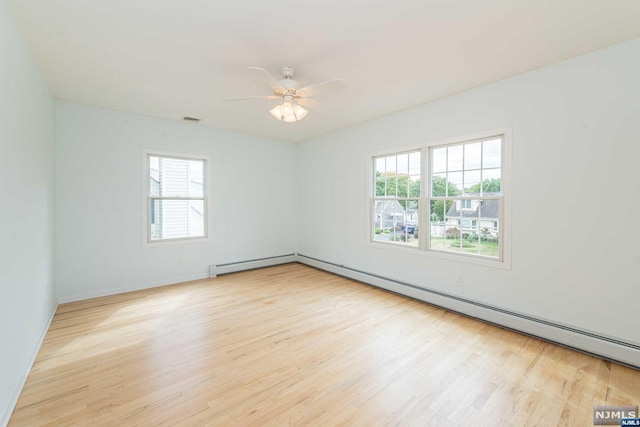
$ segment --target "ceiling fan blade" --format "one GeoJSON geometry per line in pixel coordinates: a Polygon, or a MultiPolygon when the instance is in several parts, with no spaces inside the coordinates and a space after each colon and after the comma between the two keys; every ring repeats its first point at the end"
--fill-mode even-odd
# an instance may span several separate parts
{"type": "Polygon", "coordinates": [[[296,95],[303,97],[307,97],[316,95],[321,92],[326,90],[341,89],[346,85],[342,79],[333,79],[326,81],[321,82],[311,85],[307,86],[296,91],[296,95]]]}
{"type": "Polygon", "coordinates": [[[302,98],[296,98],[296,103],[302,106],[307,107],[315,108],[323,104],[315,100],[313,100],[309,98],[304,98],[300,97],[302,98]]]}
{"type": "Polygon", "coordinates": [[[306,108],[311,109],[317,112],[321,112],[326,113],[334,111],[333,105],[318,101],[317,99],[307,98],[296,98],[296,103],[306,108]]]}
{"type": "Polygon", "coordinates": [[[248,69],[252,70],[256,70],[262,72],[264,77],[266,78],[266,83],[275,91],[286,91],[286,90],[279,81],[268,72],[264,69],[259,67],[248,67],[248,69]]]}
{"type": "Polygon", "coordinates": [[[277,100],[282,98],[279,96],[272,95],[268,96],[253,96],[239,97],[222,99],[225,101],[234,101],[255,100],[277,100]]]}

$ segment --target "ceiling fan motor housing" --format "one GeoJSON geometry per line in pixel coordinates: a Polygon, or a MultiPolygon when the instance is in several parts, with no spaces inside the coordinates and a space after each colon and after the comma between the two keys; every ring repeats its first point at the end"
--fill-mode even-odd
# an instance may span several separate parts
{"type": "Polygon", "coordinates": [[[295,75],[296,69],[290,66],[286,66],[282,68],[281,69],[281,73],[285,79],[292,79],[295,75]]]}
{"type": "Polygon", "coordinates": [[[281,68],[281,72],[284,78],[278,82],[287,90],[287,93],[295,93],[295,90],[299,88],[299,83],[295,80],[293,78],[296,72],[294,68],[289,66],[281,68]]]}

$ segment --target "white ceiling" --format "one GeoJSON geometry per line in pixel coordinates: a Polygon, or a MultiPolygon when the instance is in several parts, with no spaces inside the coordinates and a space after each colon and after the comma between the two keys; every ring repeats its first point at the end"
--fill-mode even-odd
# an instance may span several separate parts
{"type": "Polygon", "coordinates": [[[283,140],[300,141],[430,101],[610,45],[640,37],[640,0],[232,0],[10,0],[19,24],[56,98],[91,105],[177,120],[186,115],[201,118],[200,125],[237,131],[283,140]],[[341,77],[347,85],[343,90],[326,92],[316,98],[325,105],[312,109],[303,121],[291,124],[275,121],[268,112],[276,101],[223,102],[224,98],[273,93],[248,66],[260,66],[277,76],[281,67],[289,64],[297,69],[297,78],[303,85],[341,77]]]}

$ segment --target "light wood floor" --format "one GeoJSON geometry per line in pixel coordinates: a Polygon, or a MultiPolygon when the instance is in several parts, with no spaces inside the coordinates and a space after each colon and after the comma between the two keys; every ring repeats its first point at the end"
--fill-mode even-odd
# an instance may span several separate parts
{"type": "Polygon", "coordinates": [[[591,426],[593,405],[636,405],[640,403],[640,371],[614,364],[301,265],[291,264],[194,282],[61,305],[58,310],[12,416],[9,426],[68,425],[109,426],[293,425],[316,426],[455,426],[591,426]]]}

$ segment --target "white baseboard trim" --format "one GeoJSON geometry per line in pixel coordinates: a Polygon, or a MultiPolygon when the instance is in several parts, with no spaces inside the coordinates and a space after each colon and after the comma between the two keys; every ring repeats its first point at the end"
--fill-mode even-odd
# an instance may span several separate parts
{"type": "Polygon", "coordinates": [[[283,264],[297,262],[297,254],[290,254],[286,255],[282,255],[251,260],[250,260],[214,265],[209,266],[209,277],[214,278],[220,275],[254,269],[261,268],[283,264]]]}
{"type": "Polygon", "coordinates": [[[529,335],[632,367],[640,370],[640,345],[625,342],[589,332],[512,312],[428,289],[361,271],[303,255],[297,253],[297,262],[381,288],[422,301],[529,335]]]}
{"type": "Polygon", "coordinates": [[[165,286],[189,281],[207,279],[208,277],[206,273],[201,274],[197,274],[172,278],[165,280],[149,282],[145,282],[125,287],[79,294],[68,296],[62,296],[57,299],[60,304],[66,303],[113,295],[151,288],[165,286]]]}
{"type": "Polygon", "coordinates": [[[70,302],[117,294],[189,281],[215,277],[219,275],[295,262],[297,262],[397,293],[472,317],[572,348],[633,367],[640,370],[640,345],[609,337],[517,313],[451,295],[402,282],[300,254],[290,254],[209,266],[209,275],[196,275],[174,278],[170,280],[144,283],[127,287],[70,296],[60,297],[59,303],[70,302]]]}
{"type": "Polygon", "coordinates": [[[18,401],[23,388],[45,338],[58,307],[57,303],[53,308],[37,342],[32,351],[32,353],[27,363],[22,372],[20,379],[17,383],[8,406],[5,412],[0,419],[0,426],[6,427],[18,401]]]}
{"type": "Polygon", "coordinates": [[[57,301],[61,304],[90,299],[146,289],[151,288],[165,286],[179,283],[210,278],[214,278],[218,275],[283,264],[288,263],[297,262],[297,258],[296,254],[290,254],[249,260],[209,266],[209,274],[198,274],[172,278],[166,280],[140,283],[129,286],[118,288],[65,296],[59,296],[57,301]]]}
{"type": "Polygon", "coordinates": [[[530,335],[564,346],[579,350],[583,352],[635,368],[640,370],[640,348],[632,344],[613,339],[562,325],[556,325],[549,322],[526,318],[484,307],[477,307],[473,317],[530,335]]]}

